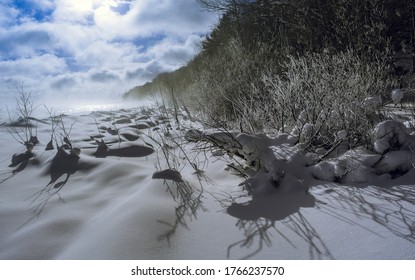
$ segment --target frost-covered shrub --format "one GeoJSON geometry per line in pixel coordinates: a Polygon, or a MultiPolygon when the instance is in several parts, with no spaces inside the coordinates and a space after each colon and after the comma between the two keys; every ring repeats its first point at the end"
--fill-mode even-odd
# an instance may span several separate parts
{"type": "Polygon", "coordinates": [[[236,110],[241,109],[236,107],[236,100],[238,100],[241,93],[250,90],[248,84],[250,74],[249,63],[249,58],[237,40],[232,40],[223,47],[222,51],[213,56],[206,56],[201,59],[199,72],[195,74],[198,80],[196,90],[198,94],[196,96],[201,102],[201,109],[204,110],[209,119],[228,120],[233,118],[236,110]]]}
{"type": "Polygon", "coordinates": [[[376,61],[368,61],[358,56],[352,51],[335,54],[328,53],[310,54],[299,58],[291,56],[285,65],[286,71],[284,75],[275,76],[268,74],[263,76],[263,82],[271,97],[272,106],[275,113],[274,118],[281,129],[300,127],[296,131],[309,133],[308,127],[313,126],[312,135],[299,135],[299,139],[305,139],[316,146],[331,145],[336,139],[336,132],[343,131],[342,136],[347,135],[351,145],[355,145],[369,142],[368,134],[378,121],[378,106],[368,106],[368,100],[375,99],[379,103],[382,95],[387,95],[392,82],[387,75],[387,61],[380,58],[376,61]]]}
{"type": "Polygon", "coordinates": [[[197,111],[201,111],[209,122],[215,121],[229,129],[234,128],[239,129],[245,132],[254,133],[263,132],[267,122],[267,116],[271,116],[270,98],[263,95],[262,84],[258,82],[261,78],[262,72],[266,69],[273,68],[273,63],[277,58],[270,54],[269,46],[263,45],[259,45],[253,50],[246,49],[239,39],[232,39],[221,47],[220,51],[212,55],[205,55],[200,57],[194,71],[195,87],[193,88],[194,98],[198,102],[198,106],[193,106],[197,111]]]}

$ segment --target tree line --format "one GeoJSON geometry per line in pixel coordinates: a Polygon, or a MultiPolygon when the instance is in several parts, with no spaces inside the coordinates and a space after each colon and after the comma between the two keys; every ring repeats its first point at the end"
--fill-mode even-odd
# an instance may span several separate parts
{"type": "MultiPolygon", "coordinates": [[[[197,0],[205,9],[221,13],[220,20],[202,43],[200,53],[183,67],[173,72],[160,74],[152,81],[125,94],[130,96],[163,93],[175,106],[183,104],[200,113],[200,117],[213,122],[220,122],[243,131],[262,132],[266,129],[286,130],[309,123],[325,125],[324,129],[315,127],[317,134],[332,134],[334,129],[351,129],[341,116],[347,112],[336,112],[336,116],[342,120],[343,127],[327,125],[324,120],[333,116],[323,114],[325,119],[319,119],[320,112],[309,113],[303,124],[298,124],[299,116],[309,105],[301,100],[311,100],[316,108],[323,108],[325,100],[332,100],[332,94],[339,100],[361,104],[365,99],[378,95],[385,98],[392,88],[399,87],[401,76],[415,69],[402,69],[396,62],[396,57],[403,54],[406,59],[413,57],[415,42],[415,2],[409,0],[213,0],[197,0]],[[279,112],[289,107],[290,112],[279,112]],[[303,91],[297,94],[294,89],[303,91]]],[[[374,114],[362,110],[360,118],[374,114]]],[[[363,132],[359,131],[358,139],[364,139],[363,132]]],[[[349,120],[355,128],[357,120],[349,120]]],[[[345,104],[338,105],[346,111],[345,104]]]]}

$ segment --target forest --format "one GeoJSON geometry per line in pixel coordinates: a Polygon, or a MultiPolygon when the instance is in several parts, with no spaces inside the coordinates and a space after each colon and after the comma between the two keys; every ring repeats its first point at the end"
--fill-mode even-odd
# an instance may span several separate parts
{"type": "Polygon", "coordinates": [[[391,91],[396,88],[410,88],[414,64],[415,2],[407,0],[366,0],[362,1],[346,0],[288,0],[284,1],[264,0],[253,1],[245,0],[198,0],[204,8],[221,14],[220,20],[202,44],[200,53],[185,65],[173,72],[160,74],[152,81],[132,89],[124,95],[125,98],[161,95],[177,111],[184,108],[198,113],[200,118],[215,125],[250,133],[259,133],[276,131],[289,132],[296,128],[299,141],[304,138],[300,133],[311,124],[312,133],[307,142],[311,145],[331,146],[334,142],[333,133],[340,130],[347,130],[354,140],[354,145],[368,144],[367,131],[383,118],[379,113],[379,107],[391,102],[391,91]],[[353,103],[353,114],[348,113],[353,103]]]}

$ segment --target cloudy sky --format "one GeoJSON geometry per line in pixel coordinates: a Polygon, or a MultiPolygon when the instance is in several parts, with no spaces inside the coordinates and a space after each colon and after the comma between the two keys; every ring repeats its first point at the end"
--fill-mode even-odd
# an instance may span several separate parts
{"type": "Polygon", "coordinates": [[[100,101],[114,96],[120,96],[129,89],[150,80],[160,72],[173,70],[184,64],[198,52],[201,41],[217,21],[217,15],[202,11],[196,0],[0,0],[0,97],[5,98],[16,94],[16,86],[21,84],[36,97],[59,98],[82,100],[99,97],[100,101]]]}

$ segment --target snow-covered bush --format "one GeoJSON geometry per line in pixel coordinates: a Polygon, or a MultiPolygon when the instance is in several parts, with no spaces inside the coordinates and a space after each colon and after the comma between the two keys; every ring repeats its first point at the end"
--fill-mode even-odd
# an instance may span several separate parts
{"type": "Polygon", "coordinates": [[[216,125],[224,126],[228,129],[238,129],[242,132],[257,133],[261,133],[271,123],[268,118],[272,118],[274,109],[270,100],[269,96],[264,96],[263,85],[259,81],[264,69],[274,68],[273,63],[277,58],[270,54],[269,46],[259,45],[251,50],[244,47],[240,39],[234,38],[222,46],[219,52],[214,55],[205,55],[198,58],[197,63],[198,66],[193,73],[195,82],[195,86],[192,89],[194,93],[193,106],[194,110],[201,112],[207,121],[216,125]]]}
{"type": "Polygon", "coordinates": [[[35,145],[39,143],[37,136],[36,126],[33,117],[33,113],[37,107],[33,103],[31,91],[26,91],[22,83],[17,89],[17,93],[16,102],[15,112],[17,115],[17,120],[13,120],[9,110],[8,109],[9,120],[9,124],[7,125],[7,129],[10,135],[18,142],[23,145],[27,148],[31,145],[35,145]]]}
{"type": "Polygon", "coordinates": [[[317,179],[327,181],[335,181],[343,183],[364,183],[369,181],[375,171],[374,166],[381,159],[381,155],[376,154],[361,147],[354,150],[350,150],[338,157],[328,160],[322,161],[315,165],[310,166],[309,169],[312,175],[317,179]]]}
{"type": "Polygon", "coordinates": [[[224,45],[221,52],[214,56],[206,56],[200,61],[201,66],[197,75],[197,86],[196,90],[199,94],[197,96],[201,103],[201,110],[205,111],[206,116],[210,119],[230,120],[235,116],[235,110],[242,108],[235,108],[236,101],[241,93],[250,90],[249,86],[247,83],[249,79],[248,75],[250,75],[249,66],[250,59],[247,56],[239,41],[235,39],[224,45]]]}
{"type": "Polygon", "coordinates": [[[367,106],[369,101],[380,103],[382,94],[388,94],[391,82],[387,75],[387,61],[380,58],[374,62],[368,61],[358,56],[352,51],[335,54],[328,53],[314,54],[298,57],[291,56],[285,66],[286,70],[284,75],[275,76],[268,74],[263,76],[263,82],[272,100],[272,106],[277,113],[274,116],[280,128],[299,126],[300,132],[308,134],[310,125],[313,127],[311,140],[308,135],[298,135],[313,144],[329,146],[333,144],[339,131],[343,131],[340,136],[347,136],[351,141],[351,145],[368,144],[368,133],[378,121],[377,106],[367,106]]]}

